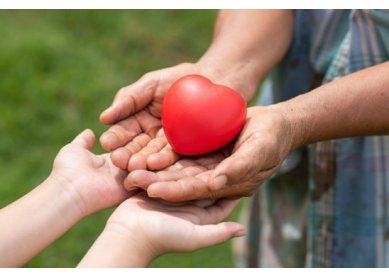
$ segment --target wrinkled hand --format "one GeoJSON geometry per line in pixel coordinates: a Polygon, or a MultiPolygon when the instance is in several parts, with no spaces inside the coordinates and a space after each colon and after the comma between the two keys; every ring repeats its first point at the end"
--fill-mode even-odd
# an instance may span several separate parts
{"type": "Polygon", "coordinates": [[[245,235],[246,231],[243,225],[233,222],[222,222],[230,213],[239,201],[225,200],[220,200],[211,206],[203,207],[188,203],[178,204],[174,204],[154,199],[150,199],[143,191],[122,203],[114,212],[109,219],[104,231],[110,231],[123,236],[130,241],[130,246],[138,245],[136,253],[147,258],[152,259],[164,253],[171,252],[187,252],[221,243],[233,237],[245,235]]]}
{"type": "Polygon", "coordinates": [[[279,112],[271,107],[254,107],[248,109],[248,113],[246,123],[238,138],[226,148],[219,152],[196,158],[187,158],[178,161],[173,165],[161,171],[155,172],[144,170],[137,170],[130,172],[125,182],[125,186],[128,190],[138,187],[145,189],[151,197],[157,197],[171,201],[180,201],[209,198],[250,196],[264,180],[271,176],[281,164],[293,147],[293,140],[291,129],[285,117],[279,112]]]}
{"type": "Polygon", "coordinates": [[[123,187],[123,182],[128,172],[119,169],[112,164],[108,154],[96,155],[90,151],[93,147],[95,143],[95,136],[91,130],[86,130],[81,133],[70,143],[62,148],[55,158],[53,168],[50,176],[62,184],[64,191],[68,193],[74,201],[74,204],[79,207],[83,217],[97,211],[117,205],[134,193],[127,192],[123,187]]]}
{"type": "Polygon", "coordinates": [[[100,119],[103,124],[113,124],[106,132],[101,135],[100,142],[105,150],[112,151],[111,156],[113,162],[117,167],[131,171],[137,169],[144,169],[148,168],[154,170],[162,169],[174,163],[179,158],[167,142],[162,129],[161,118],[161,110],[164,96],[168,89],[174,81],[183,76],[189,74],[208,74],[199,65],[186,63],[172,67],[148,73],[141,78],[136,82],[119,90],[111,106],[101,114],[100,119]]]}

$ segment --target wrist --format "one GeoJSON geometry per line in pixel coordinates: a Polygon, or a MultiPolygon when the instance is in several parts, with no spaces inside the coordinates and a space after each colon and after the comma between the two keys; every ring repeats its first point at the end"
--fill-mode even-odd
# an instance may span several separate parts
{"type": "Polygon", "coordinates": [[[265,77],[265,74],[260,74],[261,71],[259,65],[254,58],[247,61],[243,60],[234,60],[226,58],[222,56],[216,55],[211,51],[203,55],[195,65],[201,68],[205,75],[209,76],[215,83],[225,85],[232,88],[241,94],[248,103],[253,98],[261,80],[265,77]]]}
{"type": "Polygon", "coordinates": [[[64,221],[68,224],[74,224],[80,220],[88,215],[84,202],[82,198],[74,188],[72,181],[54,174],[50,174],[50,176],[41,184],[45,187],[52,190],[54,205],[54,209],[58,214],[59,218],[64,221]]]}
{"type": "Polygon", "coordinates": [[[152,252],[148,247],[141,233],[129,233],[126,228],[119,225],[112,225],[108,224],[88,252],[77,267],[147,267],[157,255],[152,252]]]}
{"type": "Polygon", "coordinates": [[[291,137],[290,150],[291,151],[305,144],[309,143],[310,139],[311,127],[309,127],[309,115],[302,109],[294,105],[292,100],[283,102],[269,106],[274,112],[281,115],[285,129],[287,133],[288,137],[291,137]]]}

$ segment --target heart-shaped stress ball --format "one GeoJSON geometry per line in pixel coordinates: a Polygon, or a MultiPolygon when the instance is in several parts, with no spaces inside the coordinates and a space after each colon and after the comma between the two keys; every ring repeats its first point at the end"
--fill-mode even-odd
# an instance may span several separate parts
{"type": "Polygon", "coordinates": [[[226,145],[236,137],[244,125],[246,117],[246,103],[242,96],[232,89],[228,87],[212,83],[209,79],[199,75],[187,75],[174,82],[166,94],[164,98],[162,110],[162,123],[165,134],[174,151],[184,155],[198,155],[212,152],[226,145]]]}

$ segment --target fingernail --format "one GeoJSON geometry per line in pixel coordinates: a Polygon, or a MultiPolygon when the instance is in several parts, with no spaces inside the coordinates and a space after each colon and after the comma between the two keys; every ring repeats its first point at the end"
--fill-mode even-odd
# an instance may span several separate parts
{"type": "Polygon", "coordinates": [[[215,176],[213,183],[213,188],[216,190],[221,188],[226,185],[228,180],[227,178],[228,177],[224,175],[220,175],[216,177],[215,176]]]}
{"type": "Polygon", "coordinates": [[[109,150],[113,150],[118,143],[118,139],[116,135],[110,132],[107,132],[102,135],[100,140],[104,149],[109,150]]]}
{"type": "Polygon", "coordinates": [[[147,191],[148,196],[151,198],[156,198],[160,197],[158,195],[159,190],[158,192],[158,188],[148,188],[147,191]]]}
{"type": "Polygon", "coordinates": [[[240,237],[246,235],[247,233],[246,229],[242,228],[244,229],[241,229],[234,233],[234,237],[240,237]]]}

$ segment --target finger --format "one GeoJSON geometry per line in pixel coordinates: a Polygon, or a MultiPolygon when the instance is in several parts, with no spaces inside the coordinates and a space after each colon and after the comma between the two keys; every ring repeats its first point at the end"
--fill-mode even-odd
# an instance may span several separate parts
{"type": "Polygon", "coordinates": [[[164,148],[159,152],[151,154],[147,159],[147,167],[152,170],[160,170],[168,167],[176,162],[180,157],[172,148],[170,144],[166,144],[164,148]]]}
{"type": "Polygon", "coordinates": [[[100,142],[102,146],[105,150],[110,151],[122,146],[123,146],[130,141],[135,137],[143,132],[140,126],[138,121],[134,117],[130,117],[110,127],[107,131],[102,134],[100,138],[100,142]]]}
{"type": "Polygon", "coordinates": [[[129,150],[124,147],[121,147],[111,152],[110,157],[112,161],[112,162],[115,166],[124,170],[128,169],[127,168],[128,162],[131,156],[131,154],[129,150]]]}
{"type": "Polygon", "coordinates": [[[195,177],[180,178],[178,181],[152,181],[146,185],[144,189],[147,189],[148,196],[154,198],[160,198],[164,200],[173,202],[190,201],[202,199],[217,199],[221,198],[238,199],[242,197],[247,197],[253,194],[258,186],[258,182],[252,182],[248,181],[237,184],[224,187],[218,190],[210,190],[208,184],[210,176],[211,178],[212,171],[207,171],[195,177]]]}
{"type": "Polygon", "coordinates": [[[132,160],[132,157],[139,152],[148,145],[148,144],[152,139],[151,137],[144,133],[140,134],[135,139],[129,142],[125,147],[128,151],[130,155],[130,157],[127,164],[127,169],[130,171],[138,169],[146,169],[147,167],[146,160],[140,156],[132,160]]]}
{"type": "Polygon", "coordinates": [[[193,176],[202,177],[202,173],[206,172],[207,168],[197,165],[191,160],[187,160],[183,159],[173,165],[162,171],[158,171],[154,172],[142,170],[135,170],[130,172],[125,182],[125,184],[128,188],[133,187],[138,187],[143,189],[147,189],[149,185],[155,182],[177,181],[181,179],[193,176]]]}
{"type": "Polygon", "coordinates": [[[240,200],[235,200],[221,199],[216,202],[216,204],[211,205],[206,208],[206,213],[200,217],[200,223],[203,224],[213,224],[221,221],[228,217],[231,213],[234,208],[238,205],[239,201],[240,200]]]}
{"type": "Polygon", "coordinates": [[[205,172],[197,176],[193,176],[181,178],[176,181],[162,181],[153,183],[148,186],[147,192],[150,197],[158,197],[168,201],[174,201],[172,202],[194,200],[201,199],[214,198],[210,192],[207,184],[209,176],[212,172],[205,172]]]}
{"type": "MultiPolygon", "coordinates": [[[[150,184],[157,182],[175,181],[180,179],[186,177],[188,173],[192,172],[188,170],[185,172],[184,170],[178,171],[167,171],[153,172],[145,170],[137,170],[130,172],[124,183],[125,187],[128,189],[135,187],[141,188],[146,190],[150,184]]],[[[197,171],[193,170],[193,174],[197,171]]]]}
{"type": "Polygon", "coordinates": [[[115,97],[113,102],[111,106],[104,111],[100,116],[100,121],[104,124],[111,124],[116,122],[122,119],[134,114],[147,106],[153,99],[157,89],[158,85],[158,74],[154,74],[147,78],[142,78],[135,83],[119,90],[115,97]]]}
{"type": "Polygon", "coordinates": [[[124,182],[124,186],[126,190],[131,190],[139,188],[146,189],[150,184],[158,181],[159,180],[158,176],[155,172],[151,172],[146,170],[136,170],[131,172],[130,172],[124,182]]]}
{"type": "Polygon", "coordinates": [[[246,142],[234,153],[229,157],[223,160],[214,170],[214,172],[209,181],[209,188],[212,190],[218,190],[226,186],[235,184],[243,182],[250,177],[253,171],[256,171],[261,164],[258,164],[264,156],[260,156],[260,151],[256,148],[256,144],[252,143],[246,142]]]}
{"type": "Polygon", "coordinates": [[[161,129],[161,120],[155,117],[151,114],[145,111],[141,111],[132,116],[123,120],[113,126],[101,136],[100,141],[104,149],[108,150],[112,150],[117,148],[123,146],[129,142],[137,135],[144,133],[153,138],[158,134],[161,129]]]}
{"type": "Polygon", "coordinates": [[[246,235],[247,232],[246,227],[238,223],[232,222],[224,222],[214,225],[195,225],[190,240],[186,241],[186,245],[190,251],[219,244],[224,242],[232,238],[241,236],[246,235]]]}
{"type": "Polygon", "coordinates": [[[95,136],[92,130],[88,129],[86,129],[75,137],[74,140],[70,143],[76,144],[88,150],[91,150],[93,147],[95,143],[95,136]]]}
{"type": "Polygon", "coordinates": [[[139,152],[142,148],[146,146],[151,139],[147,134],[143,133],[141,133],[141,134],[137,136],[125,146],[117,149],[112,152],[111,155],[112,162],[118,167],[124,169],[128,169],[129,160],[135,153],[139,152]]]}
{"type": "Polygon", "coordinates": [[[155,153],[159,152],[166,146],[167,142],[165,138],[163,137],[156,137],[158,138],[151,139],[146,146],[142,148],[136,153],[132,155],[129,161],[128,166],[128,170],[131,171],[139,169],[146,169],[147,167],[147,160],[149,156],[155,153]]]}

